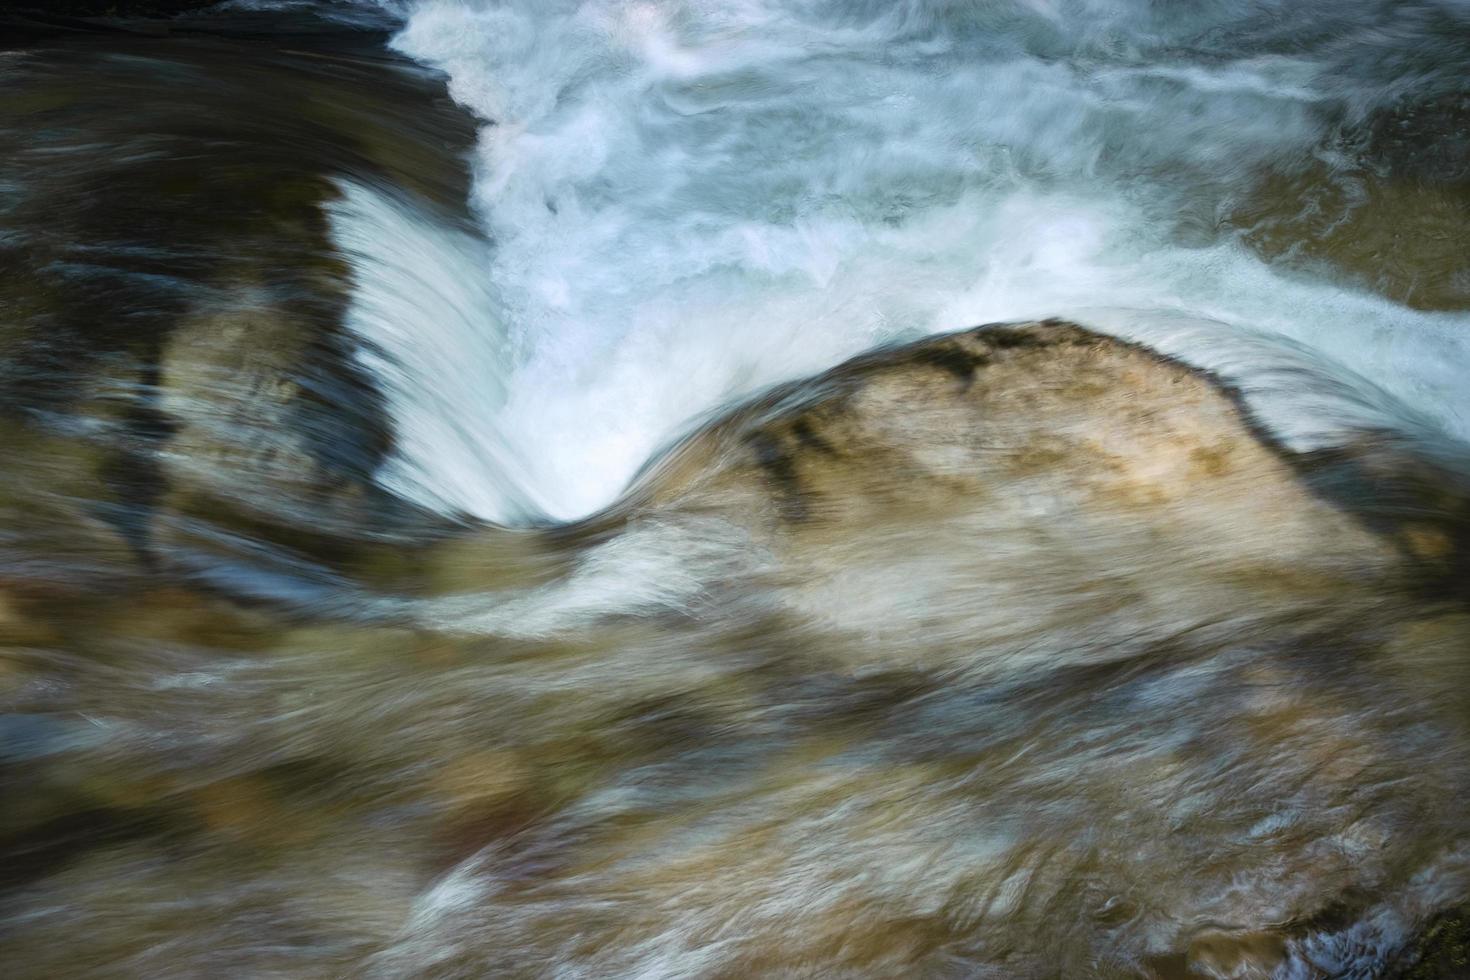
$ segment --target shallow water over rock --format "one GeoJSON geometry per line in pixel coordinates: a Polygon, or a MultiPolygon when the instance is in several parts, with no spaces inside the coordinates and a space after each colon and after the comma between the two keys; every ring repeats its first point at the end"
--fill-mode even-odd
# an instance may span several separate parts
{"type": "Polygon", "coordinates": [[[0,66],[0,957],[11,976],[1239,977],[1460,976],[1470,890],[1470,450],[1466,447],[1465,132],[1455,5],[1342,5],[1333,34],[1223,6],[1215,14],[1081,3],[838,5],[234,3],[165,20],[57,8],[10,14],[0,66]]]}

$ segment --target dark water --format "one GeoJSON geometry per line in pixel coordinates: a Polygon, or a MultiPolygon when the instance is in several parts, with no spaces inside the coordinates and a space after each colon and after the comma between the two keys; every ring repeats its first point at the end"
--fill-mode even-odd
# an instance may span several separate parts
{"type": "Polygon", "coordinates": [[[0,15],[0,958],[9,976],[840,977],[1453,977],[1470,969],[1464,910],[1470,900],[1470,448],[1470,164],[1470,15],[1460,4],[1220,5],[1037,3],[257,4],[130,19],[108,3],[0,15]],[[1053,314],[1061,321],[933,338],[977,323],[1053,314]]]}

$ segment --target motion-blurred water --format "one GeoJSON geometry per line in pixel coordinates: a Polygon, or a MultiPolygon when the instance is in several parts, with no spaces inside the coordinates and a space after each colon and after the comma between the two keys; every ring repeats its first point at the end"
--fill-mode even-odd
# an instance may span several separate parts
{"type": "Polygon", "coordinates": [[[1470,6],[1449,0],[1171,3],[1166,0],[235,0],[78,3],[0,5],[0,757],[0,962],[7,977],[1394,977],[1461,976],[1470,920],[1470,317],[1470,6]]]}
{"type": "MultiPolygon", "coordinates": [[[[351,185],[333,212],[334,235],[363,273],[349,323],[399,365],[378,364],[401,438],[385,481],[424,504],[504,521],[577,517],[610,503],[652,452],[710,409],[882,343],[975,323],[1104,307],[1183,312],[1295,340],[1390,392],[1455,436],[1470,434],[1465,314],[1470,285],[1455,239],[1464,223],[1393,237],[1363,263],[1350,242],[1366,235],[1352,215],[1424,177],[1414,166],[1433,149],[1374,146],[1374,113],[1463,96],[1470,11],[1462,3],[1316,2],[1174,4],[1143,0],[631,2],[426,2],[412,4],[396,48],[449,74],[450,93],[482,119],[472,203],[489,245],[434,230],[363,186],[351,185]],[[1274,247],[1268,262],[1259,241],[1284,235],[1298,244],[1274,247]],[[1316,262],[1288,261],[1315,248],[1316,262]]],[[[1464,215],[1464,111],[1447,131],[1421,137],[1450,143],[1461,196],[1418,204],[1464,215]]],[[[1211,351],[1177,351],[1213,367],[1211,351]]]]}

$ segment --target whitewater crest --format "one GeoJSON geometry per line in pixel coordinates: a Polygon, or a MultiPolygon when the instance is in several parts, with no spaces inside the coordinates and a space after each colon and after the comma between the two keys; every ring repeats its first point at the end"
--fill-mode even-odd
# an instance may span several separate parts
{"type": "MultiPolygon", "coordinates": [[[[1394,37],[1380,31],[1381,3],[1214,4],[1207,10],[1144,3],[722,2],[425,2],[411,6],[398,49],[447,72],[452,95],[482,119],[473,200],[480,242],[415,215],[377,189],[351,185],[333,215],[337,239],[355,260],[361,292],[350,321],[373,349],[400,435],[385,482],[430,507],[513,524],[581,517],[611,503],[646,459],[704,418],[773,384],[811,373],[874,346],[997,319],[1065,314],[1150,342],[1168,333],[1171,353],[1214,370],[1251,363],[1279,376],[1258,338],[1283,338],[1286,361],[1314,358],[1323,373],[1363,379],[1362,401],[1401,402],[1413,422],[1459,438],[1470,432],[1470,398],[1456,368],[1470,356],[1464,313],[1417,310],[1372,293],[1339,271],[1265,260],[1251,244],[1265,212],[1309,213],[1316,198],[1255,204],[1262,174],[1311,173],[1350,200],[1363,199],[1363,164],[1340,132],[1391,102],[1448,87],[1459,55],[1444,51],[1435,25],[1458,8],[1427,3],[1397,17],[1394,37]],[[1180,318],[1223,325],[1196,349],[1180,318]],[[1409,65],[1399,52],[1416,44],[1440,62],[1409,65]]],[[[1321,434],[1333,422],[1291,422],[1321,434]]]]}

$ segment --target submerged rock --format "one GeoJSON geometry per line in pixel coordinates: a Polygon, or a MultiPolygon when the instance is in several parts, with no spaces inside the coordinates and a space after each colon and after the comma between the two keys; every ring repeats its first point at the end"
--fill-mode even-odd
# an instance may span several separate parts
{"type": "Polygon", "coordinates": [[[341,323],[351,286],[348,265],[333,247],[323,206],[335,197],[338,176],[388,182],[432,212],[458,207],[468,191],[467,153],[474,123],[449,102],[439,77],[382,50],[379,31],[296,32],[290,17],[274,32],[252,29],[244,10],[184,35],[163,40],[129,35],[50,34],[23,46],[7,35],[6,99],[0,107],[0,146],[8,160],[0,242],[0,417],[29,443],[41,440],[89,461],[71,504],[112,525],[141,561],[164,561],[180,550],[204,546],[228,552],[236,530],[321,553],[404,510],[371,480],[391,438],[379,397],[341,323]]]}
{"type": "Polygon", "coordinates": [[[657,462],[621,504],[583,529],[597,541],[561,593],[545,589],[541,608],[515,597],[450,629],[574,634],[610,616],[679,614],[692,621],[612,655],[615,689],[586,699],[594,716],[617,701],[697,710],[687,749],[658,765],[680,794],[576,807],[469,860],[460,872],[486,886],[484,915],[447,915],[437,930],[397,946],[389,973],[436,945],[470,941],[482,952],[509,949],[508,973],[563,969],[638,976],[673,955],[703,976],[783,972],[811,963],[839,975],[937,974],[954,965],[998,975],[1257,976],[1383,967],[1418,919],[1466,889],[1465,825],[1454,802],[1467,780],[1461,723],[1466,621],[1426,594],[1420,557],[1403,527],[1367,517],[1384,486],[1344,487],[1339,458],[1297,457],[1272,444],[1229,391],[1207,376],[1142,349],[1062,323],[993,326],[875,353],[775,393],[696,434],[657,462]],[[527,895],[494,887],[527,847],[551,862],[527,895]],[[629,608],[588,607],[600,579],[631,583],[629,608]],[[723,770],[705,772],[698,757],[724,751],[723,770]],[[759,640],[731,627],[763,621],[759,640]],[[651,564],[664,576],[636,594],[651,564]]]}
{"type": "Polygon", "coordinates": [[[1261,174],[1251,191],[1235,203],[1223,220],[1226,228],[1238,229],[1244,243],[1265,258],[1308,269],[1324,270],[1419,310],[1470,310],[1470,274],[1461,257],[1470,231],[1470,94],[1458,92],[1403,103],[1380,110],[1365,122],[1343,128],[1309,160],[1261,174]]]}
{"type": "MultiPolygon", "coordinates": [[[[1142,348],[1059,322],[989,326],[870,354],[738,408],[659,457],[617,506],[578,525],[534,531],[467,530],[399,565],[391,625],[319,609],[309,627],[204,606],[177,626],[103,631],[95,657],[40,664],[52,677],[5,702],[28,718],[82,709],[108,736],[43,757],[59,773],[37,826],[14,832],[49,856],[3,897],[17,975],[199,970],[399,976],[692,975],[1217,977],[1380,974],[1394,964],[1454,961],[1443,916],[1470,898],[1466,697],[1470,619],[1457,575],[1465,496],[1445,471],[1376,436],[1335,454],[1294,455],[1276,444],[1217,380],[1142,348]],[[89,839],[58,821],[67,808],[89,807],[107,831],[89,839]],[[474,589],[476,555],[493,587],[474,589]]],[[[121,598],[109,621],[122,624],[138,599],[121,598]]]]}

